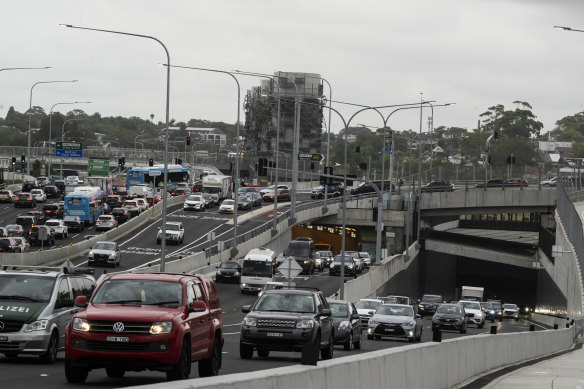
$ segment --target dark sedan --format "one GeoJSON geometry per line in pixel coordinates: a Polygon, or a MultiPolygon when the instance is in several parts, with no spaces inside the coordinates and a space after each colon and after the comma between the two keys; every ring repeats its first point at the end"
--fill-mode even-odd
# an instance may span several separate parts
{"type": "Polygon", "coordinates": [[[362,340],[362,327],[360,319],[355,306],[350,302],[341,300],[327,299],[330,307],[333,319],[334,337],[334,345],[343,345],[345,350],[361,349],[362,340]]]}
{"type": "Polygon", "coordinates": [[[36,207],[36,201],[30,192],[20,192],[18,193],[17,193],[14,200],[14,204],[15,208],[22,207],[29,207],[33,208],[36,207]]]}
{"type": "Polygon", "coordinates": [[[217,271],[216,272],[216,282],[230,282],[239,283],[241,276],[241,267],[238,262],[234,261],[225,261],[221,262],[219,266],[216,266],[217,271]]]}
{"type": "Polygon", "coordinates": [[[115,208],[111,211],[111,215],[118,221],[118,225],[124,223],[130,219],[131,217],[127,209],[128,208],[121,207],[117,207],[119,208],[115,208]]]}
{"type": "Polygon", "coordinates": [[[59,188],[57,186],[53,185],[48,185],[44,187],[45,195],[46,193],[47,198],[59,198],[61,194],[61,192],[59,188]]]}
{"type": "Polygon", "coordinates": [[[421,191],[424,192],[449,192],[454,191],[454,185],[448,181],[433,181],[421,187],[421,191]]]}
{"type": "Polygon", "coordinates": [[[466,333],[468,319],[465,313],[464,307],[458,304],[443,304],[438,307],[432,319],[432,330],[447,330],[458,331],[461,333],[466,333]]]}
{"type": "Polygon", "coordinates": [[[46,215],[47,219],[57,218],[59,219],[63,217],[63,213],[64,211],[62,207],[55,203],[51,203],[53,204],[45,204],[42,209],[42,212],[46,215]]]}
{"type": "Polygon", "coordinates": [[[336,255],[333,260],[329,267],[329,275],[331,276],[336,275],[340,276],[341,272],[341,268],[344,264],[344,272],[345,276],[350,275],[355,276],[357,272],[357,267],[352,256],[345,255],[344,259],[344,263],[341,262],[341,255],[336,255]]]}

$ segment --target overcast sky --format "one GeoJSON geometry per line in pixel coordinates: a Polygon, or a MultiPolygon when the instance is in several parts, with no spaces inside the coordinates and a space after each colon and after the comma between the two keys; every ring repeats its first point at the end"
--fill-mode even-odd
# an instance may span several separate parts
{"type": "MultiPolygon", "coordinates": [[[[454,126],[475,129],[481,113],[498,103],[512,110],[514,100],[528,101],[547,132],[553,129],[557,120],[584,110],[584,33],[553,29],[556,24],[584,30],[584,0],[418,0],[414,1],[376,0],[211,0],[102,0],[96,1],[48,0],[4,1],[2,7],[0,68],[53,66],[47,70],[0,71],[0,116],[5,117],[10,105],[20,112],[28,110],[31,86],[38,81],[80,80],[76,83],[40,84],[33,88],[32,105],[42,106],[47,113],[57,102],[92,101],[78,106],[56,106],[55,110],[65,112],[74,107],[105,116],[136,116],[146,119],[153,113],[156,121],[165,121],[166,69],[157,64],[167,62],[163,47],[153,40],[59,27],[60,23],[153,36],[163,42],[170,52],[170,64],[224,70],[241,70],[272,74],[277,71],[318,73],[331,83],[333,100],[373,106],[420,102],[420,96],[437,104],[455,102],[454,106],[434,108],[434,126],[454,126]]],[[[185,122],[192,118],[235,123],[237,116],[236,83],[228,75],[173,68],[170,79],[170,118],[185,122]]],[[[420,130],[419,108],[394,113],[388,124],[396,130],[420,130]]],[[[350,122],[379,127],[383,124],[377,115],[363,113],[350,122]]],[[[259,84],[259,78],[239,76],[243,98],[249,87],[259,84]]],[[[347,120],[357,109],[335,104],[347,120]]],[[[342,126],[342,121],[333,114],[332,129],[336,133],[342,126]]],[[[423,131],[427,129],[428,109],[423,114],[423,131]]]]}

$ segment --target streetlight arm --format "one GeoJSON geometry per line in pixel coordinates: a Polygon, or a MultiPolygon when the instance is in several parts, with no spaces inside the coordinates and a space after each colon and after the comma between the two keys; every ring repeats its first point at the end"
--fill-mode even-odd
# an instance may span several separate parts
{"type": "Polygon", "coordinates": [[[53,67],[14,67],[12,68],[0,68],[0,71],[19,70],[37,70],[50,69],[53,67]]]}

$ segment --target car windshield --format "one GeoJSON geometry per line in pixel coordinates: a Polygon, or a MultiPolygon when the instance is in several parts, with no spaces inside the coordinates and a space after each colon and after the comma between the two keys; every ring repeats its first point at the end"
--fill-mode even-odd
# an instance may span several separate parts
{"type": "Polygon", "coordinates": [[[333,317],[340,317],[344,318],[348,316],[348,309],[346,304],[332,303],[330,305],[330,309],[333,317]]]}
{"type": "Polygon", "coordinates": [[[460,305],[448,304],[442,304],[437,310],[438,313],[451,314],[461,314],[462,312],[462,308],[460,305]]]}
{"type": "Polygon", "coordinates": [[[442,301],[442,300],[441,296],[433,295],[424,295],[421,301],[424,302],[437,303],[441,303],[442,301]]]}
{"type": "Polygon", "coordinates": [[[463,301],[465,302],[459,302],[459,304],[463,306],[466,309],[470,309],[479,310],[480,308],[480,303],[478,302],[469,302],[463,301]]]}
{"type": "Polygon", "coordinates": [[[121,279],[111,280],[105,280],[92,299],[92,303],[97,304],[118,304],[153,305],[178,306],[182,305],[182,284],[175,282],[148,280],[133,280],[121,279]]]}
{"type": "Polygon", "coordinates": [[[166,224],[166,230],[169,231],[178,231],[180,230],[180,226],[177,224],[166,224]]]}
{"type": "Polygon", "coordinates": [[[93,247],[94,250],[108,250],[112,251],[115,250],[115,243],[105,242],[97,242],[93,247]]]}
{"type": "Polygon", "coordinates": [[[32,225],[33,223],[33,219],[28,217],[25,217],[21,218],[17,218],[17,223],[21,225],[32,225]]]}
{"type": "Polygon", "coordinates": [[[237,269],[239,265],[237,262],[222,262],[219,267],[219,268],[224,269],[237,269]]]}
{"type": "Polygon", "coordinates": [[[226,199],[228,200],[224,200],[221,205],[234,205],[234,200],[232,200],[226,199]]]}
{"type": "Polygon", "coordinates": [[[260,297],[254,307],[254,311],[274,311],[304,313],[315,313],[315,307],[314,300],[312,295],[296,294],[272,293],[266,293],[260,297]]]}
{"type": "Polygon", "coordinates": [[[413,308],[408,306],[386,305],[381,305],[374,314],[384,315],[395,316],[414,316],[413,312],[413,308]]]}
{"type": "Polygon", "coordinates": [[[503,308],[505,309],[514,310],[518,310],[517,305],[513,304],[503,304],[503,308]]]}
{"type": "Polygon", "coordinates": [[[290,242],[288,247],[287,254],[288,256],[301,257],[309,257],[310,253],[309,251],[310,249],[310,245],[305,242],[290,242]]]}
{"type": "Polygon", "coordinates": [[[17,224],[11,224],[6,226],[6,228],[9,230],[22,230],[22,226],[17,224]]]}
{"type": "Polygon", "coordinates": [[[381,301],[367,300],[359,300],[354,306],[358,309],[363,309],[376,310],[382,303],[381,301]]]}
{"type": "Polygon", "coordinates": [[[17,300],[39,302],[47,302],[50,300],[55,280],[54,278],[44,277],[38,277],[30,275],[6,274],[2,274],[0,277],[0,301],[12,300],[13,301],[17,300]]]}
{"type": "Polygon", "coordinates": [[[364,258],[369,258],[370,256],[368,252],[359,252],[359,255],[364,258]]]}
{"type": "Polygon", "coordinates": [[[272,277],[273,271],[272,262],[268,261],[258,260],[244,260],[242,268],[242,275],[248,276],[265,277],[272,277]]]}
{"type": "Polygon", "coordinates": [[[187,198],[188,201],[203,201],[201,197],[202,196],[192,195],[187,198]]]}
{"type": "Polygon", "coordinates": [[[101,215],[103,216],[99,216],[98,221],[111,221],[111,217],[109,216],[101,215]]]}

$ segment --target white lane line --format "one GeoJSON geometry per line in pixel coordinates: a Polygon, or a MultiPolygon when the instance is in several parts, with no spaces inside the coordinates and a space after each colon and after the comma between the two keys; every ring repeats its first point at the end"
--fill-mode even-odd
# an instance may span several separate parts
{"type": "MultiPolygon", "coordinates": [[[[143,233],[150,227],[159,222],[159,221],[157,218],[156,220],[146,227],[144,228],[139,232],[131,238],[122,243],[119,244],[119,246],[122,246],[127,243],[131,241],[136,238],[143,233]]],[[[171,215],[179,211],[180,209],[173,212],[167,214],[167,216],[171,215]]]]}
{"type": "Polygon", "coordinates": [[[236,326],[240,326],[241,324],[242,323],[237,323],[235,324],[223,324],[223,327],[236,326]]]}
{"type": "Polygon", "coordinates": [[[223,333],[223,335],[236,335],[241,333],[239,332],[235,332],[231,333],[223,333]]]}
{"type": "Polygon", "coordinates": [[[76,234],[72,236],[71,239],[73,239],[80,235],[81,234],[76,234]]]}
{"type": "Polygon", "coordinates": [[[530,320],[525,320],[528,322],[534,324],[534,325],[547,330],[547,328],[535,322],[530,320]]]}

